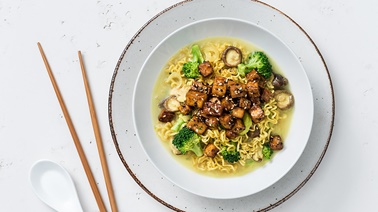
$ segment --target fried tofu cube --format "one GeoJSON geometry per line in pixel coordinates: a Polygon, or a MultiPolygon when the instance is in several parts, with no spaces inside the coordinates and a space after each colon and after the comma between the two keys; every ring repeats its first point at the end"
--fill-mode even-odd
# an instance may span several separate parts
{"type": "Polygon", "coordinates": [[[213,72],[213,68],[210,63],[211,62],[206,61],[202,63],[201,63],[198,68],[202,76],[206,77],[212,74],[213,72]]]}
{"type": "Polygon", "coordinates": [[[235,121],[231,114],[224,114],[223,116],[219,117],[219,121],[222,126],[226,129],[232,129],[232,128],[234,125],[235,121]]]}
{"type": "Polygon", "coordinates": [[[217,154],[219,150],[214,144],[210,143],[204,148],[204,153],[207,157],[214,158],[217,154]]]}
{"type": "Polygon", "coordinates": [[[175,113],[167,110],[166,109],[162,109],[158,117],[158,120],[161,122],[165,122],[163,123],[170,122],[174,119],[175,115],[175,113]]]}
{"type": "Polygon", "coordinates": [[[202,122],[200,118],[196,116],[193,116],[190,120],[187,125],[187,127],[195,132],[200,135],[202,135],[207,129],[207,125],[203,122],[202,122]]]}
{"type": "Polygon", "coordinates": [[[214,82],[212,86],[212,95],[219,97],[224,97],[226,93],[227,89],[227,79],[223,77],[219,76],[216,76],[214,80],[214,82]]]}
{"type": "Polygon", "coordinates": [[[178,108],[180,112],[184,115],[188,115],[191,111],[192,110],[190,106],[189,106],[185,103],[181,103],[179,107],[178,108]]]}
{"type": "Polygon", "coordinates": [[[231,114],[233,117],[241,119],[243,118],[245,111],[245,110],[239,107],[234,107],[236,108],[232,109],[231,114]]]}
{"type": "Polygon", "coordinates": [[[226,137],[230,139],[233,139],[237,137],[238,135],[238,133],[237,133],[232,130],[226,130],[226,137]]]}
{"type": "Polygon", "coordinates": [[[256,70],[253,70],[246,75],[247,80],[252,81],[258,81],[260,79],[260,75],[258,74],[256,70]]]}
{"type": "Polygon", "coordinates": [[[250,100],[246,98],[240,98],[239,101],[239,107],[244,109],[246,110],[251,108],[252,104],[251,100],[250,100]]]}
{"type": "Polygon", "coordinates": [[[237,98],[246,97],[247,95],[246,89],[244,84],[242,83],[236,83],[232,85],[231,85],[229,89],[230,91],[230,96],[233,98],[237,98]]]}
{"type": "Polygon", "coordinates": [[[217,118],[215,117],[209,117],[205,119],[205,121],[206,125],[213,128],[217,128],[219,126],[219,122],[217,118]]]}
{"type": "Polygon", "coordinates": [[[262,109],[259,105],[254,105],[254,107],[253,105],[249,111],[252,119],[252,120],[254,123],[258,123],[262,120],[264,119],[265,115],[264,116],[264,111],[262,109]]]}
{"type": "Polygon", "coordinates": [[[226,97],[224,98],[222,98],[221,101],[222,107],[225,109],[223,110],[230,111],[235,107],[235,105],[233,101],[232,98],[226,97]]]}
{"type": "Polygon", "coordinates": [[[235,123],[232,129],[232,131],[236,132],[238,134],[244,130],[245,130],[245,126],[242,120],[243,119],[236,119],[235,123]]]}
{"type": "Polygon", "coordinates": [[[264,88],[262,93],[261,98],[264,102],[269,102],[272,97],[273,97],[273,93],[268,89],[264,88]]]}
{"type": "Polygon", "coordinates": [[[209,94],[210,92],[211,87],[208,85],[201,82],[195,81],[194,81],[190,89],[190,90],[197,91],[204,93],[209,94]]]}
{"type": "Polygon", "coordinates": [[[253,98],[261,96],[260,95],[260,90],[259,86],[258,81],[248,81],[246,84],[246,89],[249,97],[253,98]]]}
{"type": "Polygon", "coordinates": [[[208,96],[206,93],[204,93],[197,91],[189,90],[186,95],[186,104],[189,106],[195,107],[202,108],[204,104],[207,100],[208,96]]]}
{"type": "Polygon", "coordinates": [[[219,116],[223,113],[223,109],[224,109],[220,101],[221,100],[214,101],[210,101],[212,100],[205,102],[203,109],[204,114],[214,116],[219,116]]]}

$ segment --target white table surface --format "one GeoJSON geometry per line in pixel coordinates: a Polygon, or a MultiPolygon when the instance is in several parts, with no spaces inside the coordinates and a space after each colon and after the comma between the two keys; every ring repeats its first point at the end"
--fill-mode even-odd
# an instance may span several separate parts
{"type": "MultiPolygon", "coordinates": [[[[36,197],[31,189],[28,177],[30,166],[39,159],[48,159],[58,162],[66,168],[74,179],[83,207],[85,211],[98,211],[96,203],[40,55],[36,43],[41,41],[59,85],[108,210],[110,209],[91,123],[77,55],[77,51],[82,50],[100,125],[103,140],[119,210],[124,211],[170,211],[143,191],[129,175],[118,156],[110,134],[108,118],[108,98],[110,82],[115,66],[124,47],[141,26],[159,12],[179,1],[173,0],[116,1],[112,0],[84,1],[0,0],[0,205],[0,211],[54,211],[36,197]]],[[[323,55],[332,78],[335,93],[336,111],[334,129],[329,148],[321,164],[309,182],[290,199],[272,211],[377,211],[378,189],[378,138],[376,134],[378,127],[378,95],[377,91],[378,69],[378,1],[370,0],[324,0],[314,1],[292,0],[265,0],[262,1],[282,11],[296,21],[311,37],[323,55]]]]}

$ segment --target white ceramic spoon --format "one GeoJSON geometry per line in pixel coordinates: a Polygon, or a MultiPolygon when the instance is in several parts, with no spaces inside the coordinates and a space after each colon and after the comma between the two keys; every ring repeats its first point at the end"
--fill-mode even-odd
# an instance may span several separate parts
{"type": "Polygon", "coordinates": [[[78,197],[75,186],[68,172],[60,165],[52,161],[48,160],[40,160],[35,163],[32,167],[30,171],[30,181],[33,189],[35,193],[41,200],[54,209],[58,211],[82,212],[83,210],[78,197]]]}

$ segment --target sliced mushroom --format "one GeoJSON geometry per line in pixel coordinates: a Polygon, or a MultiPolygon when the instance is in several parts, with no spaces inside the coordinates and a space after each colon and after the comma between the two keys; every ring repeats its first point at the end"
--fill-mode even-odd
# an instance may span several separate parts
{"type": "Polygon", "coordinates": [[[274,94],[274,98],[276,99],[277,103],[277,107],[283,110],[284,110],[288,109],[292,107],[294,103],[294,99],[293,95],[289,92],[285,90],[276,90],[274,94]]]}
{"type": "Polygon", "coordinates": [[[276,88],[280,88],[287,85],[288,84],[288,80],[286,78],[279,74],[274,73],[274,78],[272,82],[272,86],[273,84],[274,88],[278,89],[276,88]]]}
{"type": "Polygon", "coordinates": [[[259,136],[260,134],[260,130],[256,125],[255,127],[252,131],[251,129],[247,134],[249,137],[250,138],[254,138],[259,136]]]}
{"type": "Polygon", "coordinates": [[[177,99],[175,95],[174,97],[173,95],[169,97],[165,100],[163,105],[165,109],[171,112],[175,112],[178,111],[181,104],[180,103],[177,99]]]}
{"type": "Polygon", "coordinates": [[[222,59],[226,66],[231,67],[235,67],[241,63],[242,61],[242,53],[240,49],[236,47],[232,46],[228,46],[224,51],[222,55],[222,59]]]}

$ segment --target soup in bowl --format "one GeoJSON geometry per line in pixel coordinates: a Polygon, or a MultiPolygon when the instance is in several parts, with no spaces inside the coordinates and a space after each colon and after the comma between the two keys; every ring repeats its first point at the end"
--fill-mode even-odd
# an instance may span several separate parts
{"type": "Polygon", "coordinates": [[[278,38],[266,30],[254,24],[235,19],[217,18],[197,22],[184,27],[174,32],[160,43],[153,51],[145,62],[137,79],[133,99],[133,117],[138,138],[145,152],[159,171],[174,183],[188,191],[205,197],[226,199],[240,197],[253,194],[271,185],[287,173],[299,158],[305,147],[311,130],[313,111],[313,106],[311,88],[304,70],[295,54],[278,38]]]}

